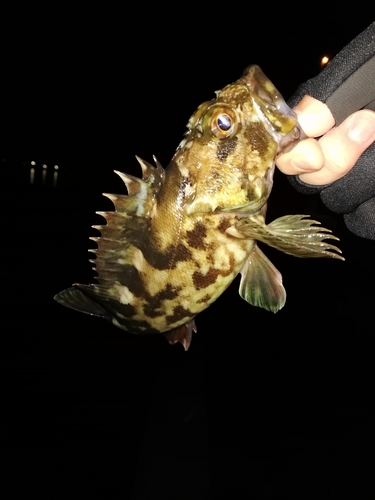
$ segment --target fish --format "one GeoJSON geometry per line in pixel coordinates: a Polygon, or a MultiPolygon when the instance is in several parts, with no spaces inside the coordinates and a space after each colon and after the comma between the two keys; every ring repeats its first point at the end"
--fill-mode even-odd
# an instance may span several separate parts
{"type": "Polygon", "coordinates": [[[113,202],[114,211],[98,212],[107,222],[93,227],[102,234],[91,238],[98,246],[90,250],[96,257],[90,260],[97,275],[95,284],[76,284],[54,296],[56,302],[80,312],[104,318],[120,329],[136,334],[163,334],[171,344],[180,343],[188,350],[195,328],[195,317],[213,303],[241,273],[239,295],[250,304],[276,313],[285,305],[286,297],[281,274],[260,249],[257,242],[262,242],[285,253],[299,257],[325,257],[344,260],[338,247],[326,241],[339,239],[306,215],[285,215],[266,225],[265,219],[268,199],[271,193],[276,158],[305,137],[296,115],[288,106],[276,88],[257,65],[248,66],[239,79],[215,93],[215,98],[201,104],[189,119],[186,132],[166,170],[154,156],[154,165],[137,157],[142,171],[142,178],[116,171],[126,186],[127,194],[103,194],[113,202]]]}

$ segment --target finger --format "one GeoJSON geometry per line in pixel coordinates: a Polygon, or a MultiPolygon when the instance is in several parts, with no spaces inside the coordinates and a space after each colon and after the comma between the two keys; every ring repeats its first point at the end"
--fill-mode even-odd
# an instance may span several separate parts
{"type": "MultiPolygon", "coordinates": [[[[309,172],[314,172],[320,169],[324,166],[324,157],[319,145],[314,139],[309,139],[299,143],[290,151],[280,156],[277,160],[276,165],[284,174],[291,175],[298,175],[309,172]]],[[[327,105],[315,99],[310,96],[306,95],[297,105],[294,110],[298,116],[298,120],[307,136],[312,137],[321,136],[333,127],[334,123],[334,119],[327,105]]]]}
{"type": "Polygon", "coordinates": [[[312,138],[310,138],[300,142],[290,151],[280,156],[277,160],[276,165],[285,175],[299,175],[318,171],[324,167],[325,160],[322,150],[318,141],[312,138]]]}
{"type": "Polygon", "coordinates": [[[349,172],[365,149],[375,141],[375,112],[368,110],[363,110],[355,113],[349,117],[339,126],[332,129],[328,132],[318,141],[323,155],[325,159],[323,167],[319,170],[314,172],[302,173],[299,178],[306,183],[316,185],[323,185],[332,183],[342,177],[349,172]]]}
{"type": "Polygon", "coordinates": [[[298,103],[294,109],[298,117],[298,120],[304,131],[308,137],[318,137],[324,134],[334,126],[335,122],[333,115],[326,104],[305,94],[302,100],[298,103]]]}

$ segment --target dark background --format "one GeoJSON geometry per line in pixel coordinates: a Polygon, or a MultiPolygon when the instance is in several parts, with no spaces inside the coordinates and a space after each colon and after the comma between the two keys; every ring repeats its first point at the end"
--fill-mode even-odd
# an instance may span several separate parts
{"type": "Polygon", "coordinates": [[[374,398],[372,313],[374,296],[373,243],[349,234],[339,217],[325,209],[317,198],[300,196],[277,171],[269,209],[269,220],[290,213],[310,213],[339,235],[346,262],[296,259],[266,248],[267,254],[282,273],[288,296],[286,307],[276,315],[250,307],[238,297],[238,280],[197,321],[198,331],[187,354],[158,336],[138,337],[122,332],[106,322],[65,309],[52,300],[54,294],[76,282],[91,283],[93,275],[87,260],[88,237],[95,232],[89,227],[100,222],[94,211],[112,208],[101,192],[125,192],[113,169],[140,175],[134,154],[150,161],[153,153],[166,166],[184,132],[186,122],[199,103],[212,98],[214,91],[237,79],[248,64],[258,63],[287,99],[298,85],[318,72],[321,55],[333,55],[372,21],[342,10],[339,18],[320,15],[289,19],[237,8],[204,14],[176,4],[175,11],[143,5],[136,12],[121,8],[66,11],[55,6],[40,13],[32,9],[3,17],[1,130],[2,272],[1,385],[2,451],[13,499],[21,489],[50,498],[82,497],[151,499],[250,498],[372,498],[374,493],[374,398]],[[31,161],[36,161],[34,179],[30,184],[31,161]]]}

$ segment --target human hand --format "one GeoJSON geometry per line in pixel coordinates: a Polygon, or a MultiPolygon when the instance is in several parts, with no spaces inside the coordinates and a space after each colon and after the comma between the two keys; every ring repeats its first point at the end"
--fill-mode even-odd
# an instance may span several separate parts
{"type": "Polygon", "coordinates": [[[312,185],[328,185],[346,175],[356,163],[361,154],[375,141],[375,112],[368,109],[355,112],[342,122],[339,126],[335,127],[335,121],[327,105],[320,101],[309,96],[305,95],[294,109],[298,116],[299,122],[308,138],[300,142],[290,151],[280,156],[277,160],[276,165],[284,173],[288,175],[298,175],[302,182],[312,185]],[[316,137],[321,137],[317,141],[316,137]]]}

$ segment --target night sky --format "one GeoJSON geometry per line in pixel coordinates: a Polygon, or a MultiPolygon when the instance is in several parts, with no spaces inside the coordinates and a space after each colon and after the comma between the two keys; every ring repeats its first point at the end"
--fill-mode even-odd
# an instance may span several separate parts
{"type": "Polygon", "coordinates": [[[355,498],[364,498],[373,488],[374,455],[373,356],[374,343],[370,325],[374,298],[365,291],[373,280],[373,243],[350,234],[340,216],[330,213],[317,198],[296,194],[281,173],[277,173],[268,214],[270,219],[290,213],[310,213],[340,237],[346,262],[296,259],[266,248],[265,252],[282,273],[288,296],[286,307],[276,315],[250,307],[238,297],[238,280],[197,321],[198,330],[187,353],[158,336],[140,338],[120,331],[106,322],[60,307],[51,297],[74,282],[91,283],[93,274],[87,261],[91,225],[100,223],[94,211],[112,208],[101,192],[125,192],[113,169],[139,175],[135,154],[149,161],[154,153],[165,167],[183,136],[188,118],[200,103],[213,97],[214,91],[237,79],[248,64],[258,64],[287,99],[302,82],[318,73],[321,56],[335,54],[372,21],[341,8],[339,19],[315,12],[306,20],[244,12],[237,8],[235,16],[217,10],[205,16],[182,5],[164,14],[143,5],[133,14],[122,8],[68,12],[53,7],[41,13],[21,11],[3,21],[2,87],[0,159],[2,163],[3,241],[2,304],[5,315],[0,339],[2,380],[0,402],[6,422],[2,434],[12,490],[25,489],[49,498],[81,497],[150,499],[257,498],[344,498],[347,491],[355,498]],[[36,162],[34,181],[30,184],[31,160],[36,162]]]}
{"type": "Polygon", "coordinates": [[[111,169],[114,162],[125,165],[133,164],[133,155],[164,155],[168,162],[184,131],[187,119],[201,102],[212,98],[214,91],[235,80],[249,64],[258,64],[287,99],[298,85],[318,72],[320,57],[325,54],[333,55],[369,24],[369,20],[351,19],[337,23],[315,12],[306,24],[267,19],[261,34],[250,24],[257,21],[252,17],[250,23],[228,22],[220,12],[212,13],[207,18],[191,15],[185,19],[178,11],[171,19],[150,12],[147,18],[120,9],[103,14],[99,11],[77,12],[72,19],[56,13],[55,8],[38,20],[26,14],[3,33],[5,49],[2,62],[2,79],[3,93],[2,118],[5,136],[1,145],[7,157],[34,157],[43,162],[62,162],[67,165],[94,164],[98,168],[111,169]]]}

